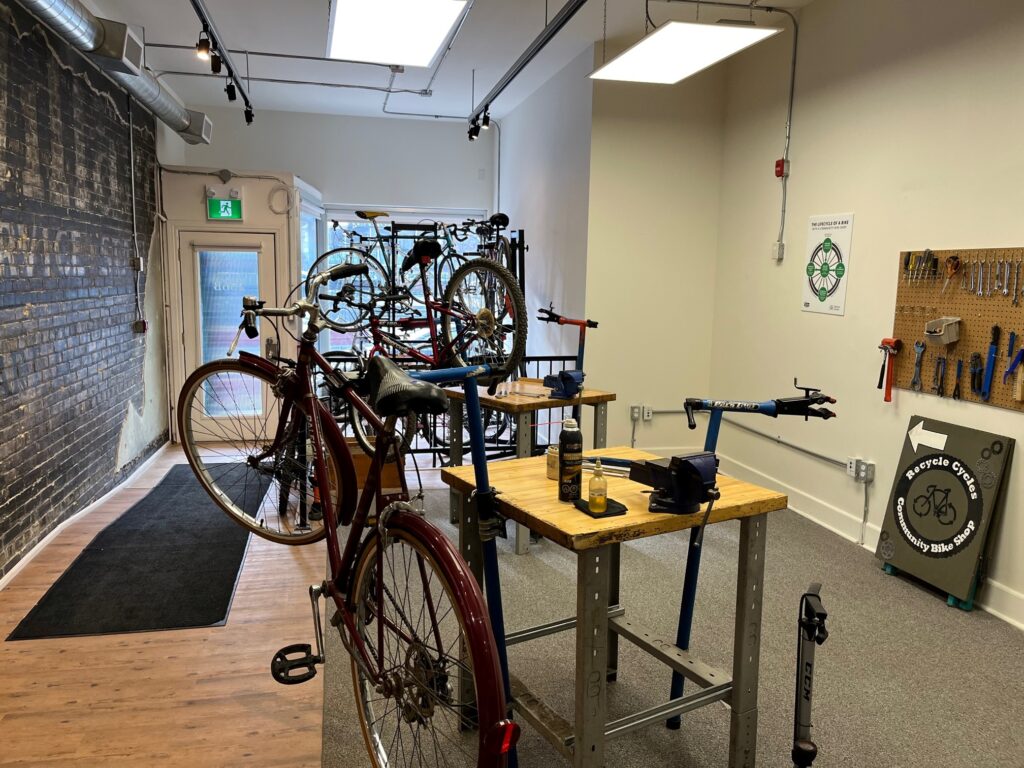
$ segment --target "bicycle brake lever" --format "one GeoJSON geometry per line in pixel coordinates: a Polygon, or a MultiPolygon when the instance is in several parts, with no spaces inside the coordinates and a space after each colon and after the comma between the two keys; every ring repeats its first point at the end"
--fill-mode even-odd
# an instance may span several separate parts
{"type": "Polygon", "coordinates": [[[811,416],[819,417],[823,419],[829,419],[838,415],[829,409],[821,408],[809,408],[807,413],[805,416],[805,422],[811,416]]]}

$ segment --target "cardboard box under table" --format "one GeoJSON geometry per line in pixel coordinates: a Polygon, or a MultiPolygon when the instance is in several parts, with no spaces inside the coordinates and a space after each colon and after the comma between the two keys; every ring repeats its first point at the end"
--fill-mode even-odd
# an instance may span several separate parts
{"type": "MultiPolygon", "coordinates": [[[[729,768],[754,767],[756,746],[758,671],[767,513],[786,508],[787,496],[732,478],[719,476],[720,497],[707,524],[740,519],[733,666],[731,678],[676,648],[670,640],[660,640],[630,617],[619,603],[619,547],[622,542],[699,526],[704,513],[689,515],[648,513],[648,488],[625,478],[608,477],[609,496],[625,504],[629,512],[622,516],[594,519],[558,500],[556,483],[545,478],[544,456],[489,464],[490,482],[499,492],[496,498],[498,512],[577,554],[577,617],[508,633],[504,641],[509,645],[576,628],[575,714],[573,723],[549,709],[512,676],[513,705],[518,717],[541,732],[576,768],[602,768],[605,764],[605,740],[720,700],[728,701],[731,707],[729,768]],[[668,666],[664,682],[667,697],[670,670],[677,671],[694,684],[683,697],[615,721],[607,722],[606,684],[616,676],[619,636],[637,645],[668,666]]],[[[472,466],[445,469],[440,476],[450,487],[453,507],[459,511],[459,547],[478,580],[482,579],[482,550],[472,503],[467,503],[476,487],[472,466]]],[[[587,456],[607,455],[633,459],[658,458],[647,452],[623,447],[588,451],[587,456]]],[[[665,608],[676,612],[677,604],[665,608]]]]}

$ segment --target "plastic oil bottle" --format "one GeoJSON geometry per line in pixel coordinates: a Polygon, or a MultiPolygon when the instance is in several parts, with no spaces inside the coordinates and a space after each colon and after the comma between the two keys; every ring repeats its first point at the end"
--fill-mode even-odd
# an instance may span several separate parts
{"type": "Polygon", "coordinates": [[[559,500],[565,502],[573,502],[581,498],[583,437],[575,419],[570,417],[565,419],[559,439],[559,500]]]}
{"type": "Polygon", "coordinates": [[[588,490],[588,501],[590,512],[596,514],[600,514],[605,512],[607,508],[607,480],[604,475],[601,465],[600,459],[596,459],[594,471],[589,483],[588,490]]]}

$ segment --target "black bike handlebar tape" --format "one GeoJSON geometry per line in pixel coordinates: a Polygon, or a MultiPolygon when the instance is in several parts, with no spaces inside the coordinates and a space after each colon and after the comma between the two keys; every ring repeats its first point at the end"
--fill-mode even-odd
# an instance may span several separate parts
{"type": "Polygon", "coordinates": [[[369,268],[365,262],[360,264],[341,264],[330,268],[327,272],[327,281],[334,281],[354,276],[368,274],[369,268]]]}

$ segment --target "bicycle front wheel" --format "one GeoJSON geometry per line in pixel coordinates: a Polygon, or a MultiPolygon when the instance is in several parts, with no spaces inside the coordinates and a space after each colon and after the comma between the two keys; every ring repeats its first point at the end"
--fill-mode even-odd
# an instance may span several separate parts
{"type": "Polygon", "coordinates": [[[318,301],[323,318],[330,328],[340,333],[344,333],[363,329],[368,325],[373,302],[389,283],[388,275],[380,262],[365,251],[355,248],[337,248],[323,254],[316,259],[307,272],[305,283],[305,291],[308,296],[312,280],[316,274],[341,264],[367,264],[368,274],[355,276],[322,287],[318,301]]]}
{"type": "Polygon", "coordinates": [[[314,452],[308,415],[298,402],[278,396],[273,389],[277,377],[239,360],[218,360],[201,366],[187,379],[179,397],[177,413],[180,439],[187,458],[202,486],[230,517],[259,536],[276,542],[296,545],[314,542],[325,536],[322,496],[340,502],[341,463],[328,444],[323,445],[330,494],[321,494],[314,471],[314,452]]]}
{"type": "Polygon", "coordinates": [[[505,369],[509,374],[514,372],[525,354],[527,331],[526,305],[520,288],[513,275],[504,267],[489,259],[479,258],[466,263],[455,272],[445,291],[441,328],[443,344],[451,351],[450,365],[459,366],[487,364],[505,369]]]}
{"type": "Polygon", "coordinates": [[[444,536],[426,522],[407,512],[396,512],[388,520],[384,545],[377,534],[368,539],[355,565],[352,599],[356,609],[356,628],[375,666],[381,664],[377,681],[368,677],[363,666],[353,661],[352,666],[360,723],[374,768],[414,766],[465,768],[498,768],[505,764],[504,756],[490,753],[487,747],[496,725],[505,718],[505,707],[494,644],[479,588],[450,544],[439,546],[434,541],[444,536]]]}

